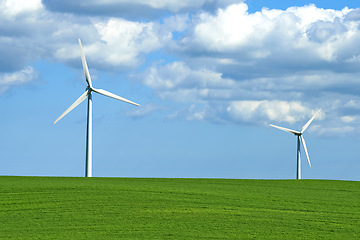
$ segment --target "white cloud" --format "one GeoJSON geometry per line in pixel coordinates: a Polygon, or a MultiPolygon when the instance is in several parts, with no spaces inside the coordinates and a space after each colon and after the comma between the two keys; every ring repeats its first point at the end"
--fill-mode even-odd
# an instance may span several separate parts
{"type": "MultiPolygon", "coordinates": [[[[24,1],[2,0],[0,4],[0,29],[2,36],[0,40],[0,87],[2,92],[11,86],[28,82],[36,77],[35,70],[26,66],[41,59],[60,62],[81,68],[77,38],[81,38],[90,68],[127,73],[141,72],[138,76],[142,84],[153,90],[156,96],[162,99],[174,101],[180,109],[166,109],[170,116],[192,120],[262,124],[270,121],[292,124],[305,121],[320,106],[327,114],[316,118],[323,121],[320,129],[331,129],[341,129],[348,134],[360,131],[360,124],[357,111],[360,99],[357,95],[360,90],[359,74],[360,50],[357,46],[360,39],[360,11],[346,8],[340,11],[318,8],[313,5],[289,8],[285,10],[267,9],[254,13],[248,13],[246,3],[231,0],[159,1],[85,1],[64,0],[24,1]],[[344,131],[343,125],[348,126],[344,131]]],[[[164,110],[151,104],[128,114],[131,117],[140,117],[164,110]]]]}
{"type": "Polygon", "coordinates": [[[182,15],[176,14],[178,15],[171,16],[165,19],[164,18],[164,23],[162,27],[162,28],[166,28],[169,32],[175,32],[173,31],[180,32],[187,30],[189,17],[187,14],[180,14],[182,15]]]}
{"type": "Polygon", "coordinates": [[[11,73],[8,73],[0,74],[0,93],[4,92],[5,91],[9,88],[15,85],[21,85],[29,82],[38,77],[38,73],[31,67],[25,67],[25,68],[19,71],[11,73]]]}
{"type": "Polygon", "coordinates": [[[300,102],[272,101],[263,100],[265,101],[237,101],[231,102],[229,106],[227,107],[227,111],[231,117],[236,121],[245,122],[252,122],[256,123],[260,121],[266,122],[270,121],[275,122],[285,122],[291,124],[303,119],[312,111],[303,106],[300,102]]]}
{"type": "Polygon", "coordinates": [[[263,25],[260,23],[265,23],[262,18],[263,16],[257,14],[247,15],[247,5],[243,3],[231,5],[224,10],[220,8],[216,16],[211,15],[208,13],[203,13],[199,15],[199,23],[194,26],[193,36],[185,38],[182,42],[185,45],[192,42],[198,45],[202,44],[204,48],[211,52],[231,51],[238,47],[246,45],[252,42],[256,42],[256,38],[260,37],[264,33],[266,28],[272,28],[267,24],[263,25]],[[253,33],[260,33],[258,35],[253,33]]]}
{"type": "Polygon", "coordinates": [[[201,121],[205,119],[206,115],[206,110],[204,109],[197,109],[196,105],[195,104],[191,104],[188,110],[187,116],[187,120],[193,121],[194,120],[199,120],[201,121]]]}
{"type": "Polygon", "coordinates": [[[343,131],[349,133],[360,130],[360,126],[356,118],[352,117],[356,110],[355,103],[359,101],[355,94],[360,88],[358,69],[358,62],[360,51],[356,46],[360,38],[360,19],[353,15],[354,10],[346,8],[340,11],[317,8],[313,5],[301,7],[293,7],[286,10],[266,9],[252,14],[248,13],[246,4],[240,3],[220,9],[214,14],[205,12],[201,12],[188,23],[189,29],[184,36],[171,45],[171,50],[175,49],[184,60],[161,66],[152,66],[142,74],[144,84],[154,89],[161,98],[182,102],[187,102],[192,106],[196,103],[196,107],[189,107],[188,119],[231,122],[235,123],[242,122],[260,124],[271,122],[284,122],[292,125],[296,123],[307,121],[318,108],[325,108],[324,112],[318,115],[317,120],[324,121],[321,125],[322,132],[329,128],[328,133],[336,133],[335,129],[342,129],[342,122],[351,125],[343,131]],[[212,79],[217,79],[212,87],[208,87],[212,79]],[[197,74],[201,71],[208,73],[202,77],[197,74]],[[329,121],[330,117],[337,120],[329,121]],[[329,110],[329,115],[325,115],[329,110]]]}
{"type": "MultiPolygon", "coordinates": [[[[82,43],[87,59],[92,63],[91,67],[103,69],[108,69],[120,71],[132,69],[141,65],[144,61],[145,55],[151,52],[159,50],[171,37],[170,32],[164,32],[160,29],[158,24],[150,22],[146,23],[140,22],[134,22],[122,19],[110,18],[105,20],[101,19],[92,19],[90,27],[87,25],[87,32],[82,32],[77,36],[71,33],[73,41],[63,45],[56,52],[55,57],[60,61],[71,62],[79,58],[80,54],[76,39],[78,37],[82,38],[82,43]],[[86,38],[89,32],[94,36],[91,38],[86,38]]],[[[59,36],[68,34],[62,32],[57,32],[59,36]]]]}
{"type": "Polygon", "coordinates": [[[201,93],[206,94],[206,89],[217,88],[229,88],[233,86],[235,82],[229,79],[222,78],[222,74],[215,72],[209,70],[205,68],[194,70],[192,69],[183,62],[174,62],[168,64],[164,66],[154,66],[149,68],[144,74],[144,78],[143,83],[148,86],[154,89],[163,89],[167,90],[171,89],[194,88],[205,90],[201,93]]]}
{"type": "Polygon", "coordinates": [[[354,126],[345,125],[337,127],[330,127],[332,126],[326,127],[320,127],[317,125],[316,125],[312,127],[315,128],[316,128],[317,134],[322,136],[331,137],[335,136],[338,137],[342,137],[350,135],[357,135],[359,132],[359,128],[353,127],[354,126]]]}
{"type": "Polygon", "coordinates": [[[178,42],[177,50],[190,54],[197,52],[198,56],[211,55],[215,62],[218,58],[232,59],[241,64],[245,61],[267,61],[266,66],[271,65],[282,67],[286,67],[299,65],[311,68],[315,62],[324,64],[335,61],[344,61],[360,54],[360,51],[344,52],[344,48],[354,41],[360,39],[359,31],[360,21],[348,21],[346,17],[353,10],[345,8],[341,11],[318,8],[314,5],[288,8],[286,11],[265,9],[260,12],[249,14],[245,2],[231,5],[223,9],[219,9],[216,14],[202,13],[194,20],[190,33],[178,42]]]}
{"type": "Polygon", "coordinates": [[[341,121],[345,123],[350,123],[354,121],[355,121],[356,118],[353,116],[343,116],[342,118],[341,116],[341,121]]]}
{"type": "Polygon", "coordinates": [[[154,28],[155,28],[153,23],[142,23],[130,22],[125,20],[112,18],[105,22],[96,23],[95,26],[100,36],[100,40],[105,44],[98,44],[92,49],[90,49],[90,55],[93,49],[94,55],[101,55],[100,58],[105,60],[106,63],[113,65],[118,65],[133,66],[139,65],[139,55],[142,53],[148,53],[159,49],[162,45],[160,37],[154,28]]]}
{"type": "Polygon", "coordinates": [[[17,17],[24,15],[31,14],[35,12],[37,12],[43,8],[41,1],[42,0],[2,0],[0,3],[0,12],[2,16],[12,20],[17,17]]]}
{"type": "MultiPolygon", "coordinates": [[[[321,121],[322,132],[329,128],[341,128],[342,123],[352,124],[355,129],[360,127],[358,121],[348,121],[352,118],[342,118],[342,108],[346,108],[349,114],[353,114],[360,99],[351,95],[336,93],[340,87],[350,88],[354,86],[360,86],[352,74],[331,74],[327,72],[323,74],[319,72],[313,75],[304,75],[298,74],[294,76],[274,77],[269,77],[241,80],[223,77],[221,73],[203,68],[198,69],[192,68],[183,62],[175,62],[164,65],[155,65],[150,67],[139,76],[143,84],[152,88],[157,96],[163,99],[181,103],[183,107],[170,114],[171,118],[180,118],[190,120],[197,120],[224,123],[244,123],[260,125],[271,123],[285,123],[291,125],[301,126],[320,108],[324,108],[317,117],[317,121],[321,121]],[[340,121],[331,121],[329,119],[340,119],[340,121]],[[184,104],[188,104],[188,108],[184,108],[184,104]],[[325,111],[330,113],[325,115],[325,111]]],[[[335,131],[329,130],[328,134],[335,131]]]]}
{"type": "MultiPolygon", "coordinates": [[[[130,21],[119,18],[102,18],[87,16],[66,14],[49,12],[46,8],[44,8],[41,1],[28,1],[33,4],[28,8],[28,3],[18,4],[14,4],[10,1],[4,1],[0,3],[3,8],[0,9],[0,29],[2,33],[0,40],[0,50],[3,56],[0,60],[0,71],[16,71],[24,67],[29,61],[33,62],[40,59],[49,59],[74,65],[80,66],[77,60],[80,54],[77,42],[77,37],[82,39],[87,58],[90,60],[92,68],[108,69],[122,71],[132,69],[143,63],[146,54],[161,49],[166,41],[170,40],[172,36],[169,30],[173,30],[173,27],[162,29],[159,23],[153,22],[146,22],[130,21]]],[[[184,17],[178,17],[172,20],[178,23],[184,21],[184,17]]],[[[183,26],[178,29],[185,29],[183,26]]]]}

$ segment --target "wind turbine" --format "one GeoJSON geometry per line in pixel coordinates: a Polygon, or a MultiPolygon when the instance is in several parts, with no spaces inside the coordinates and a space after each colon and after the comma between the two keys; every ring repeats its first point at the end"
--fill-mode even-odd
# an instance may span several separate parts
{"type": "Polygon", "coordinates": [[[140,105],[136,103],[102,89],[97,89],[92,86],[91,78],[89,72],[82,46],[80,39],[78,39],[79,45],[80,47],[82,63],[86,82],[88,84],[85,92],[67,109],[54,121],[54,125],[57,122],[77,106],[87,98],[88,98],[87,117],[87,125],[86,148],[86,164],[85,177],[92,177],[92,91],[115,99],[138,106],[140,105]]]}
{"type": "Polygon", "coordinates": [[[311,167],[311,163],[310,162],[308,153],[304,137],[303,138],[303,134],[308,127],[315,118],[317,115],[321,110],[320,108],[311,119],[303,126],[301,132],[294,130],[270,124],[270,126],[274,127],[279,129],[293,134],[297,136],[297,179],[301,179],[301,172],[300,153],[300,138],[306,155],[309,166],[311,167]]]}

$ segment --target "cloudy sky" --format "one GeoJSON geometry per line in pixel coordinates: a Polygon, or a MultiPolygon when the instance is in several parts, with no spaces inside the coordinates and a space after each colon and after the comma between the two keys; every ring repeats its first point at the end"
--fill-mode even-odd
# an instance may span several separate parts
{"type": "Polygon", "coordinates": [[[357,1],[332,1],[186,0],[182,1],[164,0],[89,0],[0,0],[0,175],[84,176],[85,157],[86,101],[53,126],[54,120],[83,93],[86,87],[77,39],[81,38],[94,85],[139,103],[141,108],[98,95],[93,96],[93,162],[93,176],[150,177],[193,177],[290,179],[296,176],[296,137],[270,127],[270,123],[299,130],[318,109],[323,109],[304,135],[307,142],[312,168],[308,166],[302,151],[302,178],[360,180],[360,163],[357,152],[360,144],[360,7],[357,1]]]}

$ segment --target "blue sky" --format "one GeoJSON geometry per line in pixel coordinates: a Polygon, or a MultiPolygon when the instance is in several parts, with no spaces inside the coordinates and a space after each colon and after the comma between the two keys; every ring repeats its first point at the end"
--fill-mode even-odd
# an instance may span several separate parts
{"type": "Polygon", "coordinates": [[[98,177],[192,177],[270,179],[291,179],[296,177],[296,137],[268,126],[270,123],[299,130],[318,109],[322,111],[304,134],[312,163],[311,169],[302,150],[302,178],[310,179],[360,180],[360,163],[357,152],[359,144],[360,122],[360,10],[357,1],[237,1],[233,0],[151,1],[126,0],[120,1],[0,0],[0,175],[43,176],[84,176],[85,155],[86,101],[53,126],[54,120],[82,94],[86,88],[77,39],[82,41],[94,87],[105,89],[142,105],[138,107],[99,95],[93,95],[93,176],[98,177]]]}

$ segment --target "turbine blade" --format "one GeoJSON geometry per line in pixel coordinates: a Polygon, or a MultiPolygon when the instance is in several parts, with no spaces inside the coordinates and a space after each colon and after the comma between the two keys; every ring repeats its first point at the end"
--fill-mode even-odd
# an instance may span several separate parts
{"type": "Polygon", "coordinates": [[[308,127],[315,118],[317,115],[321,110],[320,108],[315,114],[303,127],[301,131],[302,134],[308,127]]]}
{"type": "Polygon", "coordinates": [[[136,103],[124,98],[107,91],[102,89],[98,89],[92,88],[93,91],[100,94],[113,98],[118,100],[132,104],[137,106],[141,106],[140,105],[136,103]]]}
{"type": "Polygon", "coordinates": [[[86,82],[87,82],[90,87],[92,87],[91,77],[90,76],[86,60],[84,52],[82,46],[81,41],[82,40],[78,39],[81,52],[81,56],[83,68],[86,82]]]}
{"type": "Polygon", "coordinates": [[[55,120],[53,124],[54,124],[60,120],[62,118],[68,113],[72,110],[83,101],[85,100],[88,94],[89,90],[87,90],[67,109],[55,120]]]}
{"type": "Polygon", "coordinates": [[[282,127],[281,127],[274,125],[270,124],[271,127],[277,128],[284,131],[297,135],[301,133],[300,132],[290,129],[282,127]]]}
{"type": "Polygon", "coordinates": [[[308,153],[304,137],[301,135],[301,139],[304,150],[306,155],[309,166],[311,167],[311,163],[310,162],[308,153]]]}

